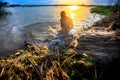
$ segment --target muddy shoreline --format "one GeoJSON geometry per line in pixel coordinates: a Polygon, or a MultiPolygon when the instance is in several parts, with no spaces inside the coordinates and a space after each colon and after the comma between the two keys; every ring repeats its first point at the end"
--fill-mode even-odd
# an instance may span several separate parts
{"type": "Polygon", "coordinates": [[[49,38],[45,40],[45,44],[40,44],[28,42],[25,42],[25,49],[21,50],[19,50],[14,54],[6,58],[1,58],[0,61],[1,65],[0,66],[0,70],[1,74],[0,75],[0,79],[5,79],[3,78],[10,79],[16,79],[18,78],[22,80],[23,78],[26,80],[32,79],[35,80],[41,79],[39,80],[54,80],[58,79],[71,80],[98,80],[96,79],[103,80],[110,80],[119,79],[119,78],[118,74],[120,70],[119,66],[120,62],[120,31],[119,29],[107,31],[107,27],[94,27],[96,26],[81,30],[80,31],[77,35],[75,35],[61,36],[53,39],[49,38]],[[71,46],[72,41],[74,37],[77,37],[75,43],[77,43],[75,47],[74,44],[71,46]],[[45,45],[47,44],[48,46],[45,45]]]}

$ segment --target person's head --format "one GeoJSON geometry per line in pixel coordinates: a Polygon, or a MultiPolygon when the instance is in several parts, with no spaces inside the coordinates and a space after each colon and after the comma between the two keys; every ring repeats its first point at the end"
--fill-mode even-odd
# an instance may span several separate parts
{"type": "Polygon", "coordinates": [[[65,11],[61,11],[60,15],[62,18],[66,16],[66,15],[65,11]]]}

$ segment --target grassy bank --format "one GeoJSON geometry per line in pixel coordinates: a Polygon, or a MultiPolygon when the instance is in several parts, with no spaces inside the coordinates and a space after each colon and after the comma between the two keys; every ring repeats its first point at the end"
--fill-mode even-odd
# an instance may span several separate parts
{"type": "Polygon", "coordinates": [[[0,59],[0,80],[24,80],[22,79],[27,80],[79,80],[96,80],[97,76],[96,69],[96,64],[94,67],[94,58],[90,57],[89,56],[85,54],[81,55],[77,53],[74,49],[60,49],[60,47],[55,47],[54,50],[51,51],[47,46],[42,45],[40,46],[36,45],[32,44],[34,45],[27,45],[26,49],[24,50],[17,51],[15,54],[10,56],[6,59],[0,59]]]}
{"type": "MultiPolygon", "coordinates": [[[[76,50],[78,49],[69,48],[66,46],[56,46],[52,48],[52,49],[44,45],[43,45],[27,43],[25,44],[26,48],[23,50],[19,50],[14,54],[6,58],[0,58],[0,80],[115,80],[113,79],[117,80],[118,76],[115,75],[115,76],[112,74],[116,74],[115,71],[119,70],[119,65],[118,67],[116,64],[110,65],[103,64],[103,65],[98,63],[97,61],[98,61],[96,57],[94,56],[87,55],[87,53],[84,53],[81,49],[81,51],[76,50]],[[114,71],[112,71],[113,69],[111,66],[115,68],[114,71]],[[109,75],[113,77],[114,78],[109,78],[109,75]]],[[[119,64],[119,62],[115,61],[116,63],[119,64]]]]}
{"type": "Polygon", "coordinates": [[[93,13],[97,13],[103,15],[109,15],[110,13],[115,11],[116,9],[116,7],[114,6],[97,6],[91,9],[92,14],[93,13]]]}

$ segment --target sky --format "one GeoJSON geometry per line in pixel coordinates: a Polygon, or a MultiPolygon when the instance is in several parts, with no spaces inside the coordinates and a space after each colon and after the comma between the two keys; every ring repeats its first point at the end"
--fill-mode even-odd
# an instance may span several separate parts
{"type": "MultiPolygon", "coordinates": [[[[1,1],[9,2],[11,4],[87,4],[85,5],[90,4],[94,4],[107,5],[109,2],[109,0],[3,0],[1,1]]],[[[115,2],[117,0],[110,0],[115,2]]]]}

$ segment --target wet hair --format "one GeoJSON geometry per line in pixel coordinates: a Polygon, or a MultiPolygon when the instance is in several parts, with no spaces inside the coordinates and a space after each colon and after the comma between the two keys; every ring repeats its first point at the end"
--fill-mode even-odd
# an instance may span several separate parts
{"type": "Polygon", "coordinates": [[[61,17],[67,16],[66,15],[65,11],[61,11],[60,16],[61,14],[61,17]]]}

